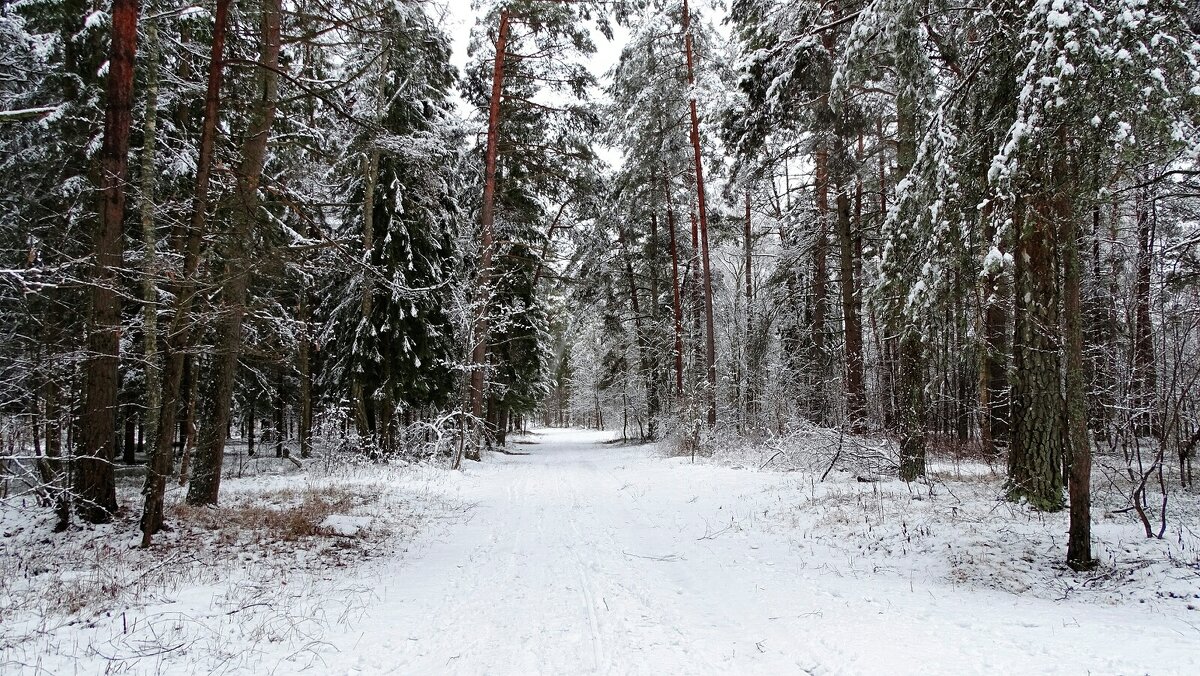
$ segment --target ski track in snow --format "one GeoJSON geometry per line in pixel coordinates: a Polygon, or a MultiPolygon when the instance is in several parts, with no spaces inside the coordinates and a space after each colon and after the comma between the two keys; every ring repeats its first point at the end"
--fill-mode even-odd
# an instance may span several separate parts
{"type": "Polygon", "coordinates": [[[753,525],[757,503],[768,504],[782,475],[737,470],[655,457],[653,448],[601,444],[610,434],[543,429],[521,456],[491,455],[484,464],[470,464],[451,490],[474,506],[467,521],[420,537],[409,558],[386,563],[370,577],[380,596],[364,618],[325,637],[336,650],[323,654],[322,672],[397,674],[759,674],[993,674],[997,673],[1200,674],[1200,630],[1185,619],[1141,607],[1108,607],[1071,601],[1057,602],[959,586],[921,576],[859,575],[843,571],[844,554],[753,525]]]}

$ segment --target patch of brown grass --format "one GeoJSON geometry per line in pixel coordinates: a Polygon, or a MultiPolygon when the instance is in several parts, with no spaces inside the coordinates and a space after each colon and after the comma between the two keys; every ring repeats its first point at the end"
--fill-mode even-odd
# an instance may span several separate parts
{"type": "Polygon", "coordinates": [[[313,537],[329,535],[319,525],[330,515],[350,512],[377,499],[377,494],[356,492],[345,486],[328,485],[278,489],[239,495],[229,504],[212,507],[198,507],[182,504],[175,507],[175,516],[180,524],[219,533],[223,540],[235,540],[247,534],[271,541],[290,542],[313,537]]]}

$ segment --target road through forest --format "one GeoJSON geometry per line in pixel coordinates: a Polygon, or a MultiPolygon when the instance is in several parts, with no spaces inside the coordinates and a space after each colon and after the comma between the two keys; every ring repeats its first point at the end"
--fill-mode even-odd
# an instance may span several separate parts
{"type": "Polygon", "coordinates": [[[605,444],[611,434],[542,429],[511,447],[528,455],[493,455],[449,481],[449,490],[470,506],[468,520],[420,537],[406,555],[385,563],[374,581],[378,596],[362,617],[327,637],[337,650],[324,656],[325,665],[348,673],[567,674],[741,674],[1200,673],[1200,634],[1144,610],[1040,599],[906,575],[902,568],[884,560],[877,574],[865,573],[845,553],[760,516],[780,507],[781,482],[796,480],[783,474],[726,468],[659,457],[653,448],[605,444]]]}

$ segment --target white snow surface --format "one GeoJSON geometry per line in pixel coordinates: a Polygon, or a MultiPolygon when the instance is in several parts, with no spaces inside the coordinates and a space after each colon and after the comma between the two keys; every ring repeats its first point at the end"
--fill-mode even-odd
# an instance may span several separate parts
{"type": "MultiPolygon", "coordinates": [[[[344,614],[317,636],[254,643],[255,660],[216,664],[179,651],[119,665],[132,673],[492,674],[1200,674],[1200,614],[1179,603],[1101,599],[1076,594],[1060,600],[1035,593],[1015,593],[956,578],[932,557],[864,550],[861,542],[818,537],[813,532],[840,533],[837,523],[822,524],[802,506],[814,483],[811,476],[664,457],[655,447],[608,444],[611,433],[541,429],[510,447],[527,455],[494,455],[434,483],[463,517],[417,533],[405,551],[327,575],[341,588],[370,587],[372,596],[358,612],[344,614]]],[[[44,664],[50,672],[98,673],[111,663],[82,651],[74,664],[44,664]]],[[[195,593],[177,598],[180,616],[199,616],[212,602],[195,593]]],[[[328,526],[366,528],[370,522],[339,516],[328,526]]]]}
{"type": "Polygon", "coordinates": [[[334,514],[327,517],[319,524],[319,528],[324,529],[338,536],[347,537],[353,537],[370,528],[373,522],[372,517],[356,516],[341,514],[334,514]]]}

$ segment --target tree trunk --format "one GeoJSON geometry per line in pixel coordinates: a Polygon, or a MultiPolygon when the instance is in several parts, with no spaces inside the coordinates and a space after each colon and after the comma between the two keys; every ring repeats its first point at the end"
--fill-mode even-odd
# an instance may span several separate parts
{"type": "Polygon", "coordinates": [[[276,366],[277,374],[276,399],[274,407],[274,415],[276,454],[277,459],[287,457],[285,417],[286,411],[286,401],[284,391],[285,383],[283,366],[276,366]]]}
{"type": "MultiPolygon", "coordinates": [[[[363,209],[362,262],[365,268],[373,265],[375,196],[377,188],[381,150],[373,145],[365,162],[363,209]]],[[[371,412],[373,393],[367,393],[363,374],[356,369],[352,373],[351,391],[350,395],[356,430],[360,438],[377,442],[374,416],[371,412]]],[[[386,45],[383,51],[385,55],[377,76],[375,98],[379,109],[376,116],[376,124],[381,123],[386,110],[386,85],[389,75],[390,59],[386,56],[389,52],[386,45]]],[[[365,269],[360,310],[362,322],[367,323],[371,321],[375,288],[371,275],[365,269]]]]}
{"type": "MultiPolygon", "coordinates": [[[[925,475],[926,445],[925,434],[926,412],[924,366],[924,345],[922,332],[915,318],[907,316],[902,309],[891,318],[896,325],[895,333],[899,342],[897,360],[897,416],[899,424],[901,443],[900,477],[908,482],[925,475]]],[[[917,110],[914,86],[917,76],[906,68],[899,73],[901,79],[896,100],[897,116],[897,185],[911,172],[917,157],[917,110]]],[[[906,32],[911,34],[916,31],[915,6],[909,5],[900,19],[906,32]]]]}
{"type": "Polygon", "coordinates": [[[179,477],[179,486],[184,486],[190,475],[190,461],[197,441],[197,404],[199,397],[199,381],[195,376],[198,368],[196,358],[189,356],[186,362],[187,377],[185,381],[187,385],[185,399],[184,418],[180,428],[181,436],[179,445],[181,458],[179,477]]]}
{"type": "MultiPolygon", "coordinates": [[[[705,318],[706,322],[706,343],[705,356],[707,380],[707,399],[708,403],[707,422],[710,427],[715,426],[717,421],[716,398],[716,358],[712,284],[710,260],[707,210],[698,111],[696,97],[690,96],[689,103],[691,130],[691,141],[693,149],[700,236],[705,318]]],[[[688,0],[683,0],[683,14],[682,19],[685,42],[688,84],[691,89],[695,87],[694,57],[688,0]]]]}
{"type": "Polygon", "coordinates": [[[70,500],[65,484],[62,459],[62,424],[61,395],[59,385],[49,377],[42,386],[43,414],[45,429],[45,459],[39,466],[44,482],[48,484],[54,501],[55,513],[58,519],[54,531],[59,532],[65,531],[70,521],[70,500]]]}
{"type": "Polygon", "coordinates": [[[747,188],[745,196],[745,215],[743,227],[743,236],[745,279],[744,289],[745,299],[745,360],[744,415],[746,432],[754,427],[757,405],[758,367],[761,357],[757,350],[757,343],[754,337],[755,316],[754,299],[753,229],[752,216],[751,191],[747,188]]]}
{"type": "Polygon", "coordinates": [[[1095,567],[1096,563],[1091,554],[1090,517],[1091,445],[1089,438],[1083,346],[1083,324],[1085,320],[1081,298],[1081,264],[1079,252],[1080,234],[1075,216],[1065,209],[1060,224],[1064,272],[1063,276],[1064,296],[1064,323],[1066,343],[1066,428],[1068,439],[1066,451],[1069,459],[1068,490],[1070,501],[1070,525],[1068,538],[1067,563],[1074,570],[1087,570],[1095,567]]]}
{"type": "Polygon", "coordinates": [[[815,158],[816,201],[817,215],[816,229],[812,248],[813,268],[810,337],[810,355],[808,368],[813,379],[810,393],[809,412],[817,422],[825,418],[825,399],[823,392],[827,362],[825,341],[827,304],[828,252],[827,228],[829,208],[828,198],[829,186],[828,170],[829,152],[822,142],[818,147],[815,158]]]}
{"type": "MultiPolygon", "coordinates": [[[[896,398],[898,373],[895,344],[896,340],[894,336],[884,335],[874,330],[875,314],[874,309],[870,315],[881,361],[880,376],[880,388],[883,411],[883,424],[886,429],[893,429],[897,422],[897,403],[896,398]]],[[[885,222],[888,212],[887,194],[888,188],[886,161],[881,152],[878,164],[879,192],[879,223],[885,222]]],[[[876,124],[878,138],[884,139],[883,120],[877,117],[876,124]]],[[[911,142],[906,140],[906,146],[911,142]]],[[[911,152],[916,152],[913,147],[911,152]]]]}
{"type": "Polygon", "coordinates": [[[690,285],[688,289],[692,311],[693,370],[691,381],[693,388],[699,388],[699,367],[705,361],[704,344],[700,338],[703,328],[703,311],[704,301],[702,284],[698,281],[701,274],[698,269],[693,269],[693,265],[698,266],[699,250],[700,252],[699,227],[695,212],[689,212],[691,230],[692,255],[688,265],[691,272],[689,279],[690,285]]]}
{"type": "Polygon", "coordinates": [[[1138,436],[1157,436],[1157,426],[1155,422],[1157,379],[1155,362],[1153,326],[1151,319],[1151,277],[1153,238],[1151,212],[1152,196],[1149,188],[1144,188],[1138,198],[1137,228],[1138,246],[1136,265],[1135,298],[1135,326],[1133,344],[1133,363],[1132,404],[1134,408],[1135,429],[1138,436]]]}
{"type": "MultiPolygon", "coordinates": [[[[490,279],[493,255],[493,235],[498,147],[499,139],[501,103],[503,91],[505,60],[510,17],[507,9],[501,11],[494,59],[492,88],[489,106],[489,116],[485,171],[485,181],[480,224],[480,262],[475,285],[476,314],[474,324],[469,388],[470,412],[477,421],[482,418],[485,389],[485,373],[487,361],[489,336],[488,304],[490,300],[490,279]]],[[[468,454],[468,458],[478,459],[477,450],[468,454]]],[[[461,460],[456,457],[455,468],[459,466],[461,460]]]]}
{"type": "MultiPolygon", "coordinates": [[[[191,309],[196,291],[196,279],[208,205],[213,152],[219,113],[220,93],[224,64],[224,46],[230,0],[216,0],[207,88],[191,216],[186,232],[175,232],[172,238],[174,247],[184,258],[183,269],[180,281],[171,285],[174,293],[174,314],[165,342],[158,428],[144,490],[145,500],[141,525],[143,533],[142,547],[151,545],[151,537],[163,527],[163,507],[166,480],[171,471],[173,446],[185,361],[191,341],[191,309]]],[[[186,481],[188,455],[184,453],[180,473],[180,486],[186,481]]]]}
{"type": "Polygon", "coordinates": [[[926,411],[924,373],[924,348],[920,333],[908,326],[902,333],[899,349],[899,369],[900,391],[898,412],[900,425],[900,478],[905,481],[913,481],[925,475],[926,467],[925,428],[925,415],[926,411]]]}
{"type": "MultiPolygon", "coordinates": [[[[144,435],[153,444],[156,439],[161,405],[161,379],[158,349],[158,330],[157,326],[158,300],[156,257],[157,240],[155,222],[157,172],[155,166],[157,131],[160,49],[157,20],[152,19],[146,23],[145,57],[147,76],[145,112],[141,161],[141,196],[139,205],[143,251],[143,278],[142,282],[143,312],[143,363],[146,399],[146,409],[143,417],[144,435]]],[[[154,461],[150,457],[148,466],[154,461]]]]}
{"type": "Polygon", "coordinates": [[[679,252],[677,230],[671,196],[669,178],[664,180],[668,226],[670,233],[670,252],[672,260],[672,280],[674,331],[674,356],[676,383],[676,397],[681,396],[683,391],[683,312],[679,273],[679,252]]]}
{"type": "MultiPolygon", "coordinates": [[[[1117,296],[1109,291],[1109,285],[1115,283],[1119,275],[1104,275],[1105,261],[1101,253],[1101,211],[1098,206],[1093,209],[1091,239],[1091,267],[1086,286],[1080,293],[1086,298],[1085,304],[1087,320],[1085,327],[1084,344],[1090,348],[1085,353],[1089,393],[1092,404],[1089,408],[1089,426],[1094,434],[1101,434],[1106,428],[1110,413],[1114,408],[1117,385],[1114,372],[1108,365],[1108,356],[1116,353],[1115,343],[1120,335],[1114,303],[1117,296]]],[[[1117,220],[1119,206],[1113,204],[1113,220],[1117,220]]]]}
{"type": "Polygon", "coordinates": [[[845,336],[846,366],[846,409],[847,421],[853,429],[859,429],[864,421],[865,413],[864,386],[863,339],[861,319],[861,302],[856,283],[856,250],[851,218],[851,199],[846,185],[841,185],[837,195],[837,215],[840,250],[840,269],[842,306],[845,336]]]}
{"type": "Polygon", "coordinates": [[[256,396],[251,402],[249,414],[245,416],[244,427],[247,446],[247,457],[254,457],[256,453],[256,433],[255,424],[256,396]]]}
{"type": "MultiPolygon", "coordinates": [[[[652,343],[654,336],[650,333],[643,333],[647,378],[647,438],[653,440],[657,438],[658,422],[662,406],[660,351],[652,343]]],[[[660,288],[658,263],[659,239],[657,212],[651,212],[647,257],[649,261],[650,293],[650,301],[648,311],[648,318],[655,336],[659,325],[659,312],[660,288]]],[[[650,191],[653,196],[656,177],[652,176],[650,191]]]]}
{"type": "MultiPolygon", "coordinates": [[[[375,194],[377,186],[380,157],[379,149],[373,148],[366,162],[364,185],[362,246],[364,266],[370,266],[373,260],[374,234],[373,222],[375,194]]],[[[372,417],[367,413],[371,404],[363,380],[364,375],[356,369],[352,372],[351,395],[356,431],[361,439],[370,439],[374,433],[371,424],[372,417]]],[[[373,306],[374,285],[370,274],[364,272],[363,292],[360,304],[361,322],[370,323],[373,306]]]]}
{"type": "MultiPolygon", "coordinates": [[[[980,362],[980,387],[983,404],[981,434],[985,452],[996,456],[1010,442],[1010,395],[1007,369],[1009,356],[1008,315],[1007,306],[1010,301],[1010,290],[1006,272],[998,260],[993,269],[985,270],[982,279],[982,292],[984,308],[984,339],[980,362]]],[[[996,240],[997,231],[990,204],[982,215],[984,222],[984,243],[1002,255],[1005,251],[996,240]]]]}
{"type": "Polygon", "coordinates": [[[217,504],[226,438],[225,432],[230,415],[235,377],[242,344],[242,324],[250,275],[249,240],[257,223],[260,206],[258,191],[265,162],[270,130],[276,114],[280,44],[280,0],[262,0],[262,56],[258,70],[259,90],[247,135],[243,143],[232,205],[232,222],[224,253],[226,281],[221,288],[223,316],[219,325],[212,381],[213,397],[205,399],[206,413],[194,464],[187,500],[192,505],[217,504]]]}
{"type": "Polygon", "coordinates": [[[88,355],[85,365],[86,393],[80,423],[82,433],[75,473],[75,496],[80,517],[91,523],[109,522],[117,508],[114,468],[115,418],[118,401],[121,318],[118,270],[123,262],[123,228],[129,137],[132,120],[132,92],[139,9],[137,0],[113,0],[111,13],[112,31],[106,90],[106,105],[103,138],[100,154],[100,217],[93,241],[94,258],[90,292],[91,307],[88,325],[88,355]]]}
{"type": "Polygon", "coordinates": [[[312,377],[310,358],[311,344],[308,290],[306,286],[302,286],[298,309],[298,318],[302,325],[302,332],[299,344],[298,364],[300,384],[300,392],[298,432],[301,458],[310,458],[312,453],[313,414],[312,377]]]}
{"type": "Polygon", "coordinates": [[[1060,391],[1060,347],[1057,337],[1060,327],[1057,308],[1054,231],[1058,216],[1052,196],[1038,195],[1031,214],[1026,219],[1020,199],[1014,210],[1014,228],[1018,235],[1016,257],[1016,322],[1012,392],[1013,434],[1008,466],[1008,495],[1011,500],[1024,500],[1038,509],[1054,511],[1062,507],[1063,469],[1062,398],[1060,391]]]}
{"type": "Polygon", "coordinates": [[[122,447],[123,455],[122,459],[125,465],[130,465],[135,464],[137,422],[132,412],[127,411],[124,417],[124,437],[122,447]]]}
{"type": "Polygon", "coordinates": [[[640,375],[646,388],[648,413],[651,419],[657,416],[658,403],[653,371],[650,361],[650,351],[642,319],[642,311],[633,266],[629,240],[626,236],[624,225],[618,225],[618,240],[623,260],[631,311],[633,316],[634,346],[637,352],[637,362],[640,375]]]}
{"type": "Polygon", "coordinates": [[[500,405],[497,411],[496,434],[497,444],[502,447],[506,445],[507,439],[507,434],[509,426],[509,411],[506,406],[500,405]]]}

